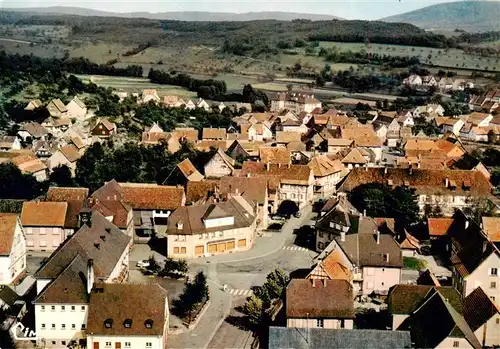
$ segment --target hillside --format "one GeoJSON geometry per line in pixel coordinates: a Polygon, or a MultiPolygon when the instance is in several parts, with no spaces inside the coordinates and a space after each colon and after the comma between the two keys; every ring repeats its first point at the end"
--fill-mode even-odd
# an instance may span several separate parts
{"type": "Polygon", "coordinates": [[[461,2],[453,2],[429,6],[421,9],[381,19],[382,21],[391,22],[400,22],[409,23],[427,29],[442,29],[449,30],[460,29],[472,32],[481,32],[495,30],[500,30],[500,1],[465,1],[461,2]]]}
{"type": "Polygon", "coordinates": [[[124,13],[114,12],[109,12],[77,7],[68,7],[58,6],[56,7],[26,8],[12,8],[3,10],[36,14],[65,15],[95,16],[104,17],[139,18],[162,20],[197,21],[242,21],[265,20],[271,20],[290,21],[296,19],[321,20],[341,19],[337,17],[328,15],[285,12],[261,12],[239,13],[207,12],[198,12],[194,11],[184,12],[163,12],[159,13],[141,12],[124,13]]]}

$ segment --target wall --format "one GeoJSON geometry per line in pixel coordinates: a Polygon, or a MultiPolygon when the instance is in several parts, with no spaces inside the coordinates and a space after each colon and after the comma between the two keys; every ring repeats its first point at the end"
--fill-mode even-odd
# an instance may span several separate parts
{"type": "Polygon", "coordinates": [[[500,316],[497,312],[497,314],[487,321],[484,325],[477,329],[474,333],[480,342],[484,347],[491,347],[500,345],[500,323],[496,322],[500,320],[500,316]]]}
{"type": "Polygon", "coordinates": [[[88,304],[53,304],[55,306],[55,310],[51,309],[52,305],[50,304],[35,304],[35,331],[38,337],[38,342],[42,344],[42,340],[46,340],[46,343],[50,345],[51,348],[64,348],[67,346],[61,345],[61,341],[65,341],[68,343],[74,337],[82,334],[82,324],[86,326],[88,313],[88,304]],[[55,346],[51,345],[51,341],[56,340],[57,344],[55,346]],[[41,328],[43,323],[45,325],[45,329],[41,328]],[[55,329],[52,329],[52,324],[55,324],[55,329]],[[72,306],[74,306],[74,310],[70,310],[72,306]],[[65,329],[61,328],[64,323],[65,329]],[[76,326],[73,328],[73,324],[76,326]],[[64,306],[64,311],[62,308],[64,306]]]}
{"type": "Polygon", "coordinates": [[[322,177],[316,177],[315,180],[315,186],[319,186],[321,187],[318,192],[316,189],[315,192],[321,196],[329,196],[334,193],[336,188],[336,184],[340,181],[340,176],[341,172],[338,172],[333,174],[322,177]]]}
{"type": "Polygon", "coordinates": [[[296,202],[300,208],[304,207],[307,203],[313,199],[313,185],[299,185],[281,184],[279,190],[279,199],[280,203],[286,200],[290,200],[296,202]]]}
{"type": "Polygon", "coordinates": [[[127,247],[121,256],[110,275],[106,281],[108,283],[112,283],[115,278],[119,277],[119,276],[122,271],[126,273],[127,277],[122,281],[126,281],[129,273],[129,260],[130,246],[127,246],[127,247]]]}
{"type": "Polygon", "coordinates": [[[490,298],[493,297],[497,305],[500,305],[500,257],[493,253],[485,260],[470,274],[465,278],[465,287],[463,292],[463,297],[465,297],[471,293],[477,287],[481,286],[483,290],[490,298]],[[498,275],[496,276],[489,275],[490,268],[498,268],[498,275]],[[492,289],[491,285],[492,281],[496,283],[496,287],[492,289]]]}
{"type": "MultiPolygon", "coordinates": [[[[26,267],[26,243],[21,226],[19,220],[15,228],[14,235],[13,244],[9,258],[8,258],[10,263],[8,276],[10,277],[11,282],[17,278],[24,271],[26,267]]],[[[2,283],[1,279],[0,283],[2,283]]]]}
{"type": "Polygon", "coordinates": [[[87,109],[85,108],[80,108],[77,103],[72,100],[66,107],[68,110],[68,117],[73,118],[83,118],[86,114],[87,113],[87,109]]]}
{"type": "Polygon", "coordinates": [[[31,251],[53,252],[66,238],[65,233],[63,228],[59,227],[24,227],[24,230],[26,238],[26,250],[31,251]]]}
{"type": "Polygon", "coordinates": [[[368,267],[367,267],[363,267],[362,270],[363,283],[362,286],[362,294],[367,295],[375,291],[376,293],[385,294],[388,292],[389,288],[401,282],[401,269],[397,268],[368,267]]]}
{"type": "Polygon", "coordinates": [[[233,252],[243,251],[251,249],[255,240],[256,230],[256,219],[251,226],[242,228],[225,230],[210,233],[190,235],[168,235],[167,242],[168,256],[178,258],[197,258],[195,251],[196,246],[204,246],[204,256],[212,255],[208,251],[208,245],[218,241],[222,242],[234,239],[235,243],[235,247],[234,250],[227,250],[221,253],[226,254],[233,252]],[[186,247],[186,253],[174,253],[174,247],[178,247],[180,252],[182,247],[186,247]],[[246,246],[238,247],[238,240],[242,239],[246,239],[246,246]]]}
{"type": "Polygon", "coordinates": [[[472,348],[472,347],[468,341],[464,338],[455,338],[449,337],[445,339],[440,344],[435,347],[437,349],[449,349],[454,347],[454,342],[459,342],[459,344],[458,348],[472,348]]]}
{"type": "Polygon", "coordinates": [[[60,150],[58,150],[50,157],[48,161],[49,165],[49,168],[51,171],[56,167],[60,165],[65,165],[69,167],[73,176],[75,174],[76,166],[76,162],[74,163],[70,163],[66,157],[64,156],[60,150]]]}
{"type": "MultiPolygon", "coordinates": [[[[422,194],[418,196],[418,204],[420,209],[420,213],[424,213],[425,205],[438,206],[441,208],[443,215],[451,217],[455,213],[455,208],[462,209],[468,206],[467,202],[468,197],[462,196],[455,196],[451,194],[451,190],[449,195],[426,195],[422,194]]],[[[445,188],[443,184],[443,190],[450,190],[445,188]]]]}
{"type": "Polygon", "coordinates": [[[163,336],[114,336],[88,335],[87,340],[87,347],[90,349],[94,348],[94,343],[97,342],[99,343],[99,349],[115,349],[115,343],[120,341],[122,349],[147,349],[163,349],[163,336]],[[146,347],[147,342],[151,343],[151,347],[146,347]],[[111,342],[111,346],[106,346],[106,342],[111,342]],[[126,346],[125,343],[130,343],[130,346],[126,346]]]}
{"type": "Polygon", "coordinates": [[[397,330],[400,325],[402,324],[405,319],[409,317],[409,315],[403,314],[393,314],[392,318],[392,330],[397,330]]]}
{"type": "Polygon", "coordinates": [[[234,217],[224,217],[220,218],[210,219],[205,219],[204,222],[205,228],[214,228],[221,227],[221,228],[234,225],[234,217]]]}
{"type": "Polygon", "coordinates": [[[228,176],[232,174],[232,170],[223,160],[219,154],[216,154],[204,167],[206,177],[214,177],[219,178],[224,176],[228,176]]]}
{"type": "MultiPolygon", "coordinates": [[[[287,318],[287,327],[300,328],[318,328],[318,323],[316,318],[287,318]]],[[[347,329],[353,329],[353,319],[343,319],[344,324],[342,327],[342,320],[338,319],[323,319],[323,328],[330,329],[338,329],[342,328],[347,329]]]]}

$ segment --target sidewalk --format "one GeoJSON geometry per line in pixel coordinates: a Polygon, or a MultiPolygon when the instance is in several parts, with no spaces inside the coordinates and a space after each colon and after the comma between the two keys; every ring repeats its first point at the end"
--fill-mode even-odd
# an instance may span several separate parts
{"type": "Polygon", "coordinates": [[[250,250],[242,252],[198,258],[188,260],[189,263],[198,264],[204,264],[213,262],[218,263],[226,263],[239,262],[263,257],[271,254],[283,248],[285,245],[293,242],[295,237],[293,234],[294,230],[308,223],[314,215],[312,212],[312,205],[308,205],[301,210],[301,218],[290,218],[284,225],[280,233],[274,233],[270,236],[257,237],[253,246],[250,250]]]}

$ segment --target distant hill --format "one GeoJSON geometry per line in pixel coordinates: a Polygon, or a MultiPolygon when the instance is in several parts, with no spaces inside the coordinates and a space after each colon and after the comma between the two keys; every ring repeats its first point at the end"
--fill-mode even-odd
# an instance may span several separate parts
{"type": "Polygon", "coordinates": [[[142,18],[161,20],[198,21],[241,21],[264,20],[271,20],[290,21],[296,19],[304,19],[316,21],[323,20],[342,19],[338,17],[327,15],[286,12],[260,12],[238,13],[206,12],[171,12],[155,13],[143,12],[121,13],[109,12],[83,8],[73,7],[60,7],[26,8],[17,8],[3,9],[6,11],[11,11],[35,14],[66,15],[94,16],[105,17],[142,18]]]}
{"type": "Polygon", "coordinates": [[[429,29],[444,29],[448,30],[461,29],[473,32],[500,30],[500,1],[464,1],[458,2],[444,3],[430,6],[417,10],[381,19],[382,21],[391,22],[401,22],[413,24],[422,28],[429,29]]]}

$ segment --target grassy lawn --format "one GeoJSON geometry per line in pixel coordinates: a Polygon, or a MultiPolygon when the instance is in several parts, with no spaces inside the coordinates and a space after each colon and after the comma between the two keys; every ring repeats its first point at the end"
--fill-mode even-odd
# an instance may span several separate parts
{"type": "Polygon", "coordinates": [[[403,257],[404,267],[404,268],[408,269],[419,270],[425,270],[427,267],[427,262],[423,260],[412,257],[403,257]]]}

